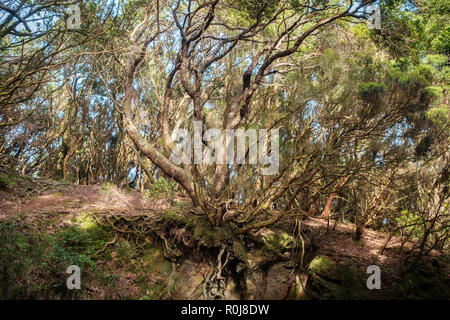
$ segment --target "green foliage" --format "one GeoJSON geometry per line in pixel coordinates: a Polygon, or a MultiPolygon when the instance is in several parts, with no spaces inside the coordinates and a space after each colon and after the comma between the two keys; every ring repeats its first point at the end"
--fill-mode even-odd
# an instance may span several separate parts
{"type": "Polygon", "coordinates": [[[450,123],[450,108],[448,105],[442,104],[435,107],[431,108],[427,112],[427,117],[434,122],[442,126],[448,126],[450,123]]]}
{"type": "Polygon", "coordinates": [[[0,189],[6,189],[16,185],[17,184],[10,175],[0,175],[0,189]]]}
{"type": "Polygon", "coordinates": [[[275,12],[278,2],[277,0],[230,0],[230,4],[237,9],[238,9],[241,14],[244,14],[247,19],[267,19],[275,12]]]}
{"type": "MultiPolygon", "coordinates": [[[[445,0],[392,0],[382,1],[382,29],[373,30],[349,17],[321,26],[305,39],[300,36],[317,22],[343,9],[347,2],[327,1],[225,0],[214,6],[207,2],[161,2],[147,12],[148,0],[130,0],[117,3],[82,2],[83,21],[81,30],[63,30],[67,13],[56,24],[57,28],[37,37],[7,35],[2,39],[0,83],[1,152],[14,157],[14,167],[35,175],[54,177],[54,171],[64,163],[68,180],[88,184],[100,181],[123,181],[141,153],[152,159],[168,158],[170,146],[164,144],[160,121],[165,119],[161,111],[168,111],[170,127],[190,128],[193,104],[195,114],[204,115],[208,126],[217,123],[229,128],[232,115],[240,126],[248,128],[281,128],[280,176],[262,179],[257,166],[233,164],[222,177],[213,167],[197,166],[175,168],[167,161],[154,161],[151,172],[162,172],[154,163],[164,163],[165,178],[161,177],[144,192],[149,200],[170,198],[180,186],[171,179],[181,174],[186,181],[192,178],[203,210],[215,224],[204,217],[189,216],[179,208],[161,213],[156,227],[169,235],[163,251],[150,249],[145,235],[135,240],[114,239],[87,213],[71,219],[73,224],[42,238],[40,233],[31,234],[24,224],[2,232],[1,265],[10,287],[17,283],[13,297],[25,288],[29,297],[35,297],[33,275],[57,279],[68,264],[79,264],[88,276],[111,286],[119,276],[113,268],[143,268],[138,277],[142,297],[159,298],[163,292],[173,292],[165,279],[171,265],[162,262],[162,255],[179,259],[185,252],[180,249],[183,241],[214,251],[220,245],[233,243],[233,250],[240,263],[246,260],[245,248],[234,238],[236,229],[255,223],[255,228],[263,228],[262,218],[270,220],[277,211],[300,213],[324,205],[341,177],[352,173],[348,183],[339,188],[330,217],[342,217],[349,221],[362,221],[386,215],[389,221],[411,233],[414,240],[422,238],[426,228],[433,228],[430,238],[447,233],[444,209],[434,214],[432,200],[417,195],[417,191],[446,193],[447,159],[439,156],[448,148],[449,119],[448,98],[450,74],[449,61],[449,3],[445,0]],[[128,122],[133,122],[141,137],[134,137],[130,146],[128,122]],[[105,273],[98,274],[99,258],[114,266],[105,273]],[[264,25],[278,8],[284,8],[274,22],[264,25]],[[142,52],[127,60],[115,53],[142,52]],[[440,175],[440,179],[419,187],[427,178],[440,175]],[[407,172],[417,172],[425,172],[421,178],[409,176],[407,172]],[[434,227],[429,227],[432,215],[439,216],[434,227]],[[176,27],[174,12],[178,17],[184,32],[176,27]],[[123,112],[116,110],[118,98],[122,102],[123,112]],[[56,54],[57,43],[64,43],[63,50],[56,54]],[[215,61],[205,69],[199,68],[206,61],[215,61]],[[67,85],[59,86],[58,79],[68,79],[67,85]],[[303,39],[300,47],[292,48],[297,39],[303,39]],[[225,181],[217,192],[215,181],[225,181]],[[137,49],[146,39],[153,39],[145,46],[137,49]],[[123,87],[131,80],[133,91],[123,87]],[[360,217],[362,211],[376,217],[360,217]],[[157,279],[145,278],[153,271],[157,279]],[[256,68],[250,68],[253,55],[256,68]],[[150,252],[138,251],[141,245],[150,252]],[[382,181],[392,173],[391,181],[382,181]]],[[[358,289],[357,272],[319,256],[311,265],[312,282],[318,297],[351,297],[351,292],[342,292],[340,286],[358,289]]],[[[266,233],[258,244],[261,254],[276,254],[299,245],[284,229],[273,232],[260,229],[266,233]]],[[[0,189],[26,185],[20,175],[0,175],[0,189]]],[[[105,182],[101,188],[101,194],[112,195],[112,182],[105,182]]],[[[48,219],[39,225],[53,230],[55,224],[48,219]]],[[[171,198],[171,206],[180,206],[171,198]]],[[[61,290],[61,280],[55,284],[61,290]]]]}
{"type": "Polygon", "coordinates": [[[409,232],[417,239],[422,235],[422,232],[419,226],[424,223],[423,217],[407,210],[402,210],[400,216],[395,218],[395,223],[396,221],[397,225],[403,228],[409,232]]]}
{"type": "MultiPolygon", "coordinates": [[[[65,286],[65,281],[61,277],[69,265],[79,265],[85,276],[84,280],[88,282],[87,271],[97,271],[96,258],[96,252],[104,247],[111,239],[110,233],[97,225],[92,225],[88,228],[84,225],[75,224],[54,234],[46,234],[35,230],[33,226],[20,224],[20,219],[11,219],[0,223],[0,279],[4,286],[3,291],[5,298],[42,298],[69,294],[65,286]]],[[[0,287],[0,297],[2,292],[0,287]]]]}
{"type": "Polygon", "coordinates": [[[359,92],[364,100],[372,101],[376,101],[380,99],[381,95],[385,92],[386,88],[385,84],[380,84],[372,82],[367,82],[369,83],[364,83],[360,85],[359,90],[359,92]]]}
{"type": "Polygon", "coordinates": [[[441,31],[437,37],[433,40],[432,41],[432,48],[437,52],[444,55],[450,55],[450,26],[447,26],[447,28],[441,31]]]}
{"type": "Polygon", "coordinates": [[[91,270],[95,270],[97,266],[94,261],[89,257],[97,251],[101,249],[105,244],[106,240],[105,239],[108,235],[107,233],[97,232],[90,229],[83,229],[79,227],[72,226],[63,230],[57,234],[53,245],[53,249],[51,257],[53,258],[62,265],[77,265],[81,268],[89,267],[91,270]]]}
{"type": "Polygon", "coordinates": [[[105,182],[104,184],[103,182],[101,189],[101,193],[106,194],[104,195],[108,195],[110,191],[110,189],[113,185],[113,184],[109,182],[105,182]]]}
{"type": "MultiPolygon", "coordinates": [[[[31,281],[34,274],[36,274],[35,265],[38,261],[44,260],[46,251],[48,238],[42,235],[25,232],[13,221],[1,221],[0,226],[0,298],[6,299],[17,298],[35,298],[39,297],[40,292],[46,289],[41,284],[31,281]]],[[[42,263],[41,268],[47,269],[48,265],[42,263]]]]}
{"type": "Polygon", "coordinates": [[[168,179],[163,177],[160,177],[156,182],[150,185],[149,189],[145,190],[145,194],[150,198],[161,198],[161,197],[170,195],[176,191],[177,189],[178,184],[173,180],[168,179]]]}
{"type": "Polygon", "coordinates": [[[430,54],[426,56],[425,61],[429,64],[436,68],[440,68],[444,67],[447,63],[448,62],[448,58],[446,55],[436,54],[430,54]]]}

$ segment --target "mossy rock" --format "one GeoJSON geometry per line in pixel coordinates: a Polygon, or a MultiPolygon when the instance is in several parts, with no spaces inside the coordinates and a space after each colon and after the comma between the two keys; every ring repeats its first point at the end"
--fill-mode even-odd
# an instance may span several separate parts
{"type": "Polygon", "coordinates": [[[290,235],[285,232],[279,232],[277,233],[267,229],[264,233],[261,233],[261,238],[263,242],[265,250],[269,252],[279,253],[280,254],[286,251],[290,251],[290,249],[294,248],[296,244],[296,240],[290,235]]]}
{"type": "Polygon", "coordinates": [[[154,247],[146,251],[142,259],[143,263],[142,267],[146,270],[155,274],[161,275],[163,277],[167,277],[170,275],[172,268],[171,262],[165,259],[161,249],[157,247],[154,247]]]}
{"type": "Polygon", "coordinates": [[[367,295],[364,275],[351,266],[349,262],[344,264],[336,264],[331,258],[324,256],[318,256],[313,259],[309,266],[309,278],[306,287],[306,294],[312,299],[359,299],[366,298],[367,295]]]}
{"type": "Polygon", "coordinates": [[[408,268],[408,272],[404,273],[399,284],[399,292],[402,298],[411,299],[418,299],[422,300],[431,299],[443,299],[447,300],[450,299],[450,279],[445,267],[444,266],[444,262],[437,258],[432,258],[430,261],[417,264],[408,268]]]}

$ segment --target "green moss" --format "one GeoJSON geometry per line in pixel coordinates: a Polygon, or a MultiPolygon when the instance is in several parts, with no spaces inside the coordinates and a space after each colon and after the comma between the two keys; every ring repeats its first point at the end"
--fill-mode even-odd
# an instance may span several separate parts
{"type": "Polygon", "coordinates": [[[233,242],[233,248],[234,256],[240,260],[244,260],[244,262],[247,258],[247,254],[243,245],[242,242],[235,240],[233,242]]]}
{"type": "MultiPolygon", "coordinates": [[[[74,264],[80,266],[82,270],[83,283],[81,291],[77,291],[77,298],[89,298],[90,292],[83,289],[92,286],[100,286],[105,292],[107,298],[114,298],[122,272],[132,273],[136,275],[135,284],[140,290],[139,295],[129,298],[137,298],[141,296],[146,296],[150,299],[159,299],[171,295],[175,287],[166,284],[172,273],[172,263],[165,258],[161,248],[153,246],[145,241],[144,245],[118,238],[114,243],[111,231],[96,223],[91,213],[86,212],[73,218],[72,225],[58,230],[53,234],[48,235],[36,230],[36,226],[24,224],[22,219],[17,215],[7,220],[0,221],[0,298],[33,299],[55,298],[60,299],[70,298],[72,293],[65,287],[65,280],[60,279],[68,265],[74,264]]],[[[49,222],[54,219],[51,212],[49,222]]]]}
{"type": "Polygon", "coordinates": [[[207,243],[211,243],[214,241],[215,237],[215,233],[211,226],[206,220],[207,219],[197,219],[197,220],[194,226],[194,238],[199,241],[203,241],[207,243]]]}
{"type": "Polygon", "coordinates": [[[318,256],[313,259],[309,266],[309,270],[311,273],[320,274],[326,275],[327,273],[331,272],[332,264],[332,260],[329,258],[325,256],[318,256]]]}
{"type": "Polygon", "coordinates": [[[158,279],[155,283],[147,288],[146,292],[149,299],[150,300],[156,300],[161,299],[164,292],[165,292],[167,284],[161,279],[158,279]]]}
{"type": "Polygon", "coordinates": [[[190,222],[186,215],[180,213],[179,210],[169,209],[170,210],[166,210],[161,216],[161,220],[162,219],[164,223],[179,225],[186,225],[190,222]]]}
{"type": "Polygon", "coordinates": [[[177,227],[184,228],[192,232],[193,237],[196,241],[208,246],[216,246],[225,241],[233,238],[234,230],[237,228],[231,224],[221,228],[213,227],[205,216],[200,216],[188,214],[176,209],[172,209],[164,212],[161,216],[161,222],[165,225],[166,229],[169,229],[177,227]]]}
{"type": "Polygon", "coordinates": [[[267,230],[262,237],[262,240],[264,244],[264,248],[263,249],[270,252],[279,253],[295,246],[295,239],[290,235],[285,232],[278,233],[272,232],[274,231],[267,230]]]}
{"type": "Polygon", "coordinates": [[[310,277],[307,284],[306,294],[313,299],[359,299],[366,298],[368,292],[365,283],[364,275],[351,266],[350,262],[339,264],[334,263],[330,258],[323,256],[318,256],[311,262],[308,269],[310,277]]]}
{"type": "Polygon", "coordinates": [[[170,261],[166,260],[160,248],[156,247],[152,247],[151,249],[144,251],[141,260],[139,267],[148,272],[158,275],[162,277],[167,277],[170,275],[172,266],[170,261]]]}
{"type": "Polygon", "coordinates": [[[90,229],[94,229],[98,226],[92,215],[86,212],[84,212],[74,218],[73,221],[76,224],[82,229],[88,230],[90,229]]]}
{"type": "Polygon", "coordinates": [[[160,248],[152,247],[140,253],[143,255],[137,259],[136,272],[137,275],[135,281],[142,294],[149,299],[160,299],[167,287],[167,280],[170,276],[172,271],[172,266],[170,262],[165,259],[160,248]]]}

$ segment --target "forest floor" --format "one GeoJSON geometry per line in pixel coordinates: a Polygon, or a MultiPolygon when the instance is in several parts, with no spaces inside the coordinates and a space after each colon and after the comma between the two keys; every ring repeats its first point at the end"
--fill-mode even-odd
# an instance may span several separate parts
{"type": "MultiPolygon", "coordinates": [[[[189,204],[189,200],[179,194],[150,196],[131,190],[120,189],[114,185],[104,184],[85,186],[23,176],[4,175],[0,188],[0,257],[1,285],[0,298],[39,299],[45,298],[56,299],[139,299],[194,298],[210,267],[194,259],[180,269],[178,279],[171,281],[177,265],[163,256],[155,241],[148,237],[141,243],[130,238],[119,236],[111,230],[105,230],[96,225],[95,214],[108,211],[110,215],[141,216],[156,216],[189,204]],[[83,283],[84,289],[82,293],[65,290],[65,266],[69,263],[76,263],[86,266],[84,273],[89,280],[83,283]],[[177,289],[177,282],[187,281],[181,273],[195,269],[198,282],[181,290],[177,289]]],[[[427,292],[435,290],[433,283],[405,284],[405,276],[400,272],[404,257],[403,252],[408,249],[409,243],[401,248],[401,238],[394,236],[381,256],[380,249],[387,237],[386,233],[367,229],[360,241],[352,241],[354,225],[342,222],[337,224],[313,217],[302,220],[303,231],[311,245],[308,261],[320,256],[331,258],[334,263],[354,267],[361,276],[369,265],[377,265],[381,267],[383,289],[369,297],[376,298],[416,298],[429,297],[415,292],[418,286],[427,292]]],[[[427,265],[437,263],[444,276],[444,291],[448,289],[449,264],[446,257],[437,252],[432,252],[433,257],[427,265]]],[[[291,235],[293,227],[291,219],[286,219],[270,230],[260,230],[258,233],[283,231],[291,235]]]]}

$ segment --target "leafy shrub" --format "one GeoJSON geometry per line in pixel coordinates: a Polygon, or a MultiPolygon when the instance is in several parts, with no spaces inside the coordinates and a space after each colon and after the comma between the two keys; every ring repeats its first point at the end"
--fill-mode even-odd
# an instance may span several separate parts
{"type": "Polygon", "coordinates": [[[145,191],[145,194],[150,198],[160,198],[165,195],[169,194],[174,193],[177,189],[178,184],[175,181],[167,179],[163,177],[160,177],[158,181],[151,185],[150,188],[145,191]]]}
{"type": "Polygon", "coordinates": [[[16,181],[15,183],[10,175],[0,175],[0,189],[6,189],[12,186],[16,185],[16,181]]]}

